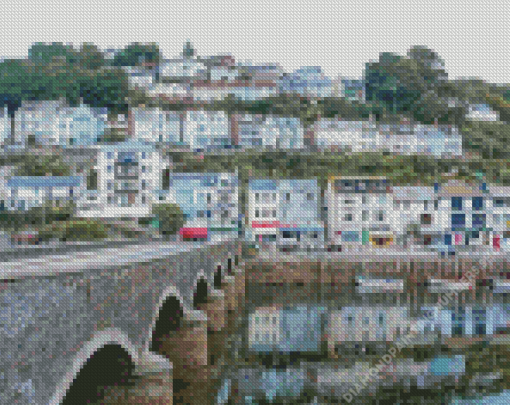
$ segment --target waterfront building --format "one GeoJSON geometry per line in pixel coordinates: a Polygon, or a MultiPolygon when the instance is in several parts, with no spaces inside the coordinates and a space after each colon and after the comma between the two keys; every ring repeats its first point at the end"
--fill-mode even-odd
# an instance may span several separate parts
{"type": "Polygon", "coordinates": [[[324,227],[319,217],[320,191],[316,179],[305,180],[283,179],[274,180],[254,179],[249,181],[248,206],[248,222],[247,239],[262,242],[275,242],[277,246],[284,248],[303,247],[316,247],[322,244],[324,239],[324,227]]]}
{"type": "Polygon", "coordinates": [[[180,231],[181,237],[186,240],[207,240],[218,241],[227,240],[238,237],[239,216],[238,207],[238,180],[236,174],[222,173],[174,173],[169,176],[168,189],[162,189],[156,192],[168,201],[177,204],[182,210],[185,216],[185,225],[180,231]]]}
{"type": "Polygon", "coordinates": [[[396,220],[392,205],[392,186],[385,178],[376,176],[364,177],[349,177],[339,176],[330,178],[328,182],[327,198],[328,204],[328,228],[329,244],[336,246],[347,246],[366,245],[385,246],[393,244],[395,240],[395,224],[396,220]]]}

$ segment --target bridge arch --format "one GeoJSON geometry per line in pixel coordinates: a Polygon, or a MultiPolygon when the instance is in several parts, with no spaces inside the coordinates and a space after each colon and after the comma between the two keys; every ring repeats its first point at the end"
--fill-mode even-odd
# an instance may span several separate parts
{"type": "Polygon", "coordinates": [[[127,381],[140,361],[139,354],[126,335],[120,329],[110,328],[96,333],[80,350],[73,361],[71,368],[57,387],[56,391],[49,403],[50,405],[87,403],[82,393],[95,389],[100,385],[110,385],[120,378],[127,381]]]}
{"type": "Polygon", "coordinates": [[[224,269],[221,263],[217,262],[219,263],[216,263],[214,272],[213,285],[215,289],[221,289],[224,277],[224,269]]]}
{"type": "Polygon", "coordinates": [[[205,272],[202,270],[200,270],[194,284],[193,293],[193,306],[195,310],[199,306],[207,303],[210,294],[209,291],[209,284],[205,272]]]}
{"type": "Polygon", "coordinates": [[[151,351],[155,351],[154,344],[165,335],[169,332],[177,330],[182,326],[182,322],[185,317],[189,313],[190,309],[185,306],[184,301],[182,297],[175,286],[170,286],[163,291],[158,302],[153,311],[153,317],[146,342],[145,347],[151,351]]]}

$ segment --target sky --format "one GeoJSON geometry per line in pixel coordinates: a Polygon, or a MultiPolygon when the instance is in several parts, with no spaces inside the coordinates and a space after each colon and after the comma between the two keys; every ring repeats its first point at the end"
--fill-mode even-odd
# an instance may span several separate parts
{"type": "Polygon", "coordinates": [[[191,41],[199,55],[232,54],[238,61],[267,62],[279,63],[287,72],[303,66],[321,66],[326,76],[362,77],[366,62],[375,61],[381,51],[405,54],[412,45],[424,45],[437,52],[444,61],[450,78],[475,77],[493,83],[510,83],[510,23],[510,0],[474,1],[436,0],[330,0],[326,1],[316,0],[145,0],[141,1],[119,0],[2,0],[0,10],[0,57],[25,57],[31,45],[36,42],[58,42],[71,43],[76,46],[84,42],[93,42],[101,48],[121,48],[132,42],[157,42],[165,58],[178,57],[187,38],[191,41]]]}

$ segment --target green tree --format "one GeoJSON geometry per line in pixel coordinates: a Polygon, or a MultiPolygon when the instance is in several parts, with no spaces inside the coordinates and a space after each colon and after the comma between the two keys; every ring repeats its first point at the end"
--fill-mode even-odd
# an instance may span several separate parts
{"type": "Polygon", "coordinates": [[[150,43],[146,44],[137,42],[128,45],[121,51],[116,54],[113,60],[113,66],[136,66],[146,62],[159,63],[162,58],[159,47],[156,43],[150,43]]]}
{"type": "Polygon", "coordinates": [[[95,44],[91,43],[83,43],[80,48],[77,54],[79,64],[82,68],[90,70],[96,70],[102,67],[106,66],[106,62],[104,54],[95,44]]]}
{"type": "Polygon", "coordinates": [[[159,228],[160,232],[164,235],[169,235],[177,233],[184,224],[184,215],[181,209],[178,205],[174,204],[158,204],[152,206],[152,213],[155,218],[159,221],[159,228]]]}
{"type": "Polygon", "coordinates": [[[29,59],[34,62],[43,64],[47,64],[56,58],[60,58],[64,59],[68,63],[77,63],[77,54],[72,45],[65,44],[57,42],[51,43],[36,43],[29,49],[28,54],[29,59]]]}

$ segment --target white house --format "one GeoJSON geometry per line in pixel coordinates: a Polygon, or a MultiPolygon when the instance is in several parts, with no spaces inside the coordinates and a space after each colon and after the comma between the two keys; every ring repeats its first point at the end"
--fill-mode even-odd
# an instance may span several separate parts
{"type": "Polygon", "coordinates": [[[376,176],[368,177],[331,177],[328,182],[327,198],[328,204],[328,223],[329,243],[336,246],[350,246],[371,244],[377,246],[385,246],[394,243],[394,234],[396,217],[393,209],[392,188],[390,184],[385,178],[376,176]]]}
{"type": "Polygon", "coordinates": [[[474,121],[499,121],[499,113],[493,110],[489,105],[485,104],[474,104],[469,106],[468,113],[466,119],[474,121]]]}
{"type": "Polygon", "coordinates": [[[156,190],[162,190],[162,173],[164,162],[160,154],[153,146],[133,142],[113,145],[105,145],[98,148],[97,158],[93,168],[97,174],[97,189],[84,191],[80,206],[80,215],[87,217],[104,217],[113,218],[124,217],[135,218],[149,215],[152,203],[156,201],[156,190]]]}
{"type": "Polygon", "coordinates": [[[184,57],[182,58],[170,59],[162,61],[159,66],[158,72],[160,81],[165,79],[186,81],[202,79],[203,80],[207,78],[207,68],[205,64],[197,59],[184,57]]]}
{"type": "Polygon", "coordinates": [[[151,97],[161,97],[170,99],[175,100],[190,100],[193,95],[190,84],[188,83],[154,83],[146,88],[146,94],[151,97]]]}
{"type": "Polygon", "coordinates": [[[225,112],[220,111],[191,110],[186,112],[183,128],[183,140],[184,144],[188,145],[193,149],[203,149],[212,146],[223,146],[230,145],[229,121],[225,112]]]}
{"type": "Polygon", "coordinates": [[[82,103],[76,107],[70,107],[65,100],[61,100],[29,101],[24,101],[15,114],[15,119],[14,137],[16,145],[25,146],[30,135],[34,137],[36,143],[46,146],[92,146],[104,132],[107,122],[107,116],[105,111],[92,108],[82,103]]]}
{"type": "Polygon", "coordinates": [[[133,140],[137,142],[148,144],[165,143],[176,144],[183,141],[182,136],[182,131],[184,116],[182,113],[173,111],[164,111],[158,108],[152,108],[138,107],[132,109],[133,119],[133,140]]]}
{"type": "Polygon", "coordinates": [[[15,176],[8,178],[6,183],[7,191],[5,197],[7,204],[4,203],[4,208],[8,210],[26,210],[35,207],[39,207],[48,202],[57,207],[66,205],[69,202],[75,202],[79,200],[83,187],[83,178],[76,176],[15,176]]]}
{"type": "Polygon", "coordinates": [[[128,76],[128,80],[130,88],[137,89],[146,89],[150,87],[153,83],[155,79],[155,73],[151,70],[144,67],[137,67],[130,66],[126,67],[122,67],[128,76]]]}
{"type": "Polygon", "coordinates": [[[344,120],[338,117],[332,119],[320,118],[314,125],[314,144],[321,149],[332,149],[350,150],[356,152],[372,152],[378,150],[380,146],[379,141],[379,136],[374,121],[356,121],[344,120]]]}
{"type": "Polygon", "coordinates": [[[277,246],[284,248],[291,247],[314,247],[320,245],[324,240],[324,227],[319,217],[319,209],[320,191],[315,179],[300,180],[292,179],[266,180],[262,179],[252,179],[249,183],[249,190],[247,239],[260,242],[275,242],[277,246]]]}

